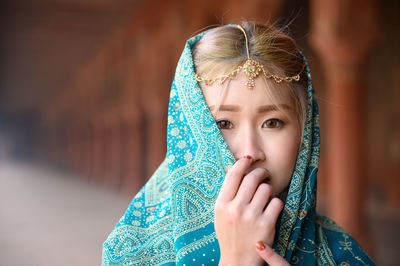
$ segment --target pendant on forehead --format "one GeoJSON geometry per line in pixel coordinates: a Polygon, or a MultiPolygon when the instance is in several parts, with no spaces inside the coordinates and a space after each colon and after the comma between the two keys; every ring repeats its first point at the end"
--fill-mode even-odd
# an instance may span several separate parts
{"type": "Polygon", "coordinates": [[[263,69],[262,65],[256,61],[251,59],[248,59],[243,66],[243,70],[246,75],[248,78],[246,85],[249,89],[253,89],[255,85],[255,78],[257,78],[262,71],[263,69]]]}

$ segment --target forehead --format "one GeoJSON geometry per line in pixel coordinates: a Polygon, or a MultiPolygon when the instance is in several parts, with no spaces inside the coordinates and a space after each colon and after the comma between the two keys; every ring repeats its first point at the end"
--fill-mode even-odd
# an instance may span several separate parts
{"type": "Polygon", "coordinates": [[[225,81],[222,85],[217,82],[210,86],[201,85],[204,96],[208,106],[224,104],[246,105],[250,106],[269,105],[276,105],[285,104],[290,105],[292,104],[292,100],[290,96],[290,88],[288,84],[284,83],[277,83],[271,80],[267,80],[262,77],[255,78],[255,88],[249,89],[246,85],[248,78],[244,73],[240,73],[236,79],[225,81]]]}

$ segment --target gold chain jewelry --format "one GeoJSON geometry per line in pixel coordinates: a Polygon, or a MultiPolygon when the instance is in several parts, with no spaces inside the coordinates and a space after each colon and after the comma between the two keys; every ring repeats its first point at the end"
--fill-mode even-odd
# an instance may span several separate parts
{"type": "Polygon", "coordinates": [[[232,80],[236,78],[242,69],[248,78],[246,85],[249,89],[253,89],[255,85],[255,79],[262,73],[268,79],[274,79],[275,82],[280,83],[283,81],[285,82],[300,81],[300,75],[303,71],[305,66],[304,63],[301,71],[297,75],[289,77],[281,77],[265,71],[264,66],[256,60],[250,59],[247,34],[241,25],[235,25],[244,33],[246,44],[247,59],[245,63],[241,65],[229,73],[215,78],[204,78],[196,74],[195,78],[199,83],[204,81],[207,86],[211,85],[217,81],[221,84],[225,82],[228,78],[232,80]]]}

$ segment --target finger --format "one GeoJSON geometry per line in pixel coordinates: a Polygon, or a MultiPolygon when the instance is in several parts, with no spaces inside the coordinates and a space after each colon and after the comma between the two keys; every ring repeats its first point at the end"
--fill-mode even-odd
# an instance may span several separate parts
{"type": "Polygon", "coordinates": [[[282,201],[278,198],[272,198],[265,210],[263,215],[269,224],[273,224],[275,225],[279,216],[279,215],[282,210],[284,205],[282,201]]]}
{"type": "Polygon", "coordinates": [[[270,247],[266,244],[260,241],[256,243],[256,248],[257,252],[261,258],[271,266],[286,266],[290,265],[285,259],[278,254],[270,247]]]}
{"type": "Polygon", "coordinates": [[[256,168],[245,176],[243,179],[242,183],[241,183],[236,196],[235,199],[242,203],[249,203],[252,199],[255,194],[257,189],[260,184],[269,174],[267,170],[263,168],[256,168]]]}
{"type": "Polygon", "coordinates": [[[265,183],[261,183],[258,187],[250,204],[254,210],[258,213],[262,213],[270,198],[272,194],[272,189],[271,185],[265,183]]]}
{"type": "Polygon", "coordinates": [[[232,200],[235,196],[237,192],[245,172],[251,164],[253,159],[249,156],[244,156],[246,157],[241,158],[231,167],[227,173],[224,181],[221,188],[218,198],[219,201],[228,201],[232,200]]]}

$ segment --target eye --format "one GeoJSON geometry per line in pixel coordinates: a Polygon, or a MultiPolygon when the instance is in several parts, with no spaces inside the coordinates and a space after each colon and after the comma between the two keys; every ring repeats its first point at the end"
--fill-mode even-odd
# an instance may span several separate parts
{"type": "Polygon", "coordinates": [[[282,120],[278,119],[270,119],[266,121],[265,121],[262,126],[264,128],[279,128],[283,127],[284,123],[282,120]]]}
{"type": "Polygon", "coordinates": [[[216,122],[219,129],[231,129],[233,126],[231,122],[227,120],[220,120],[216,122]]]}

